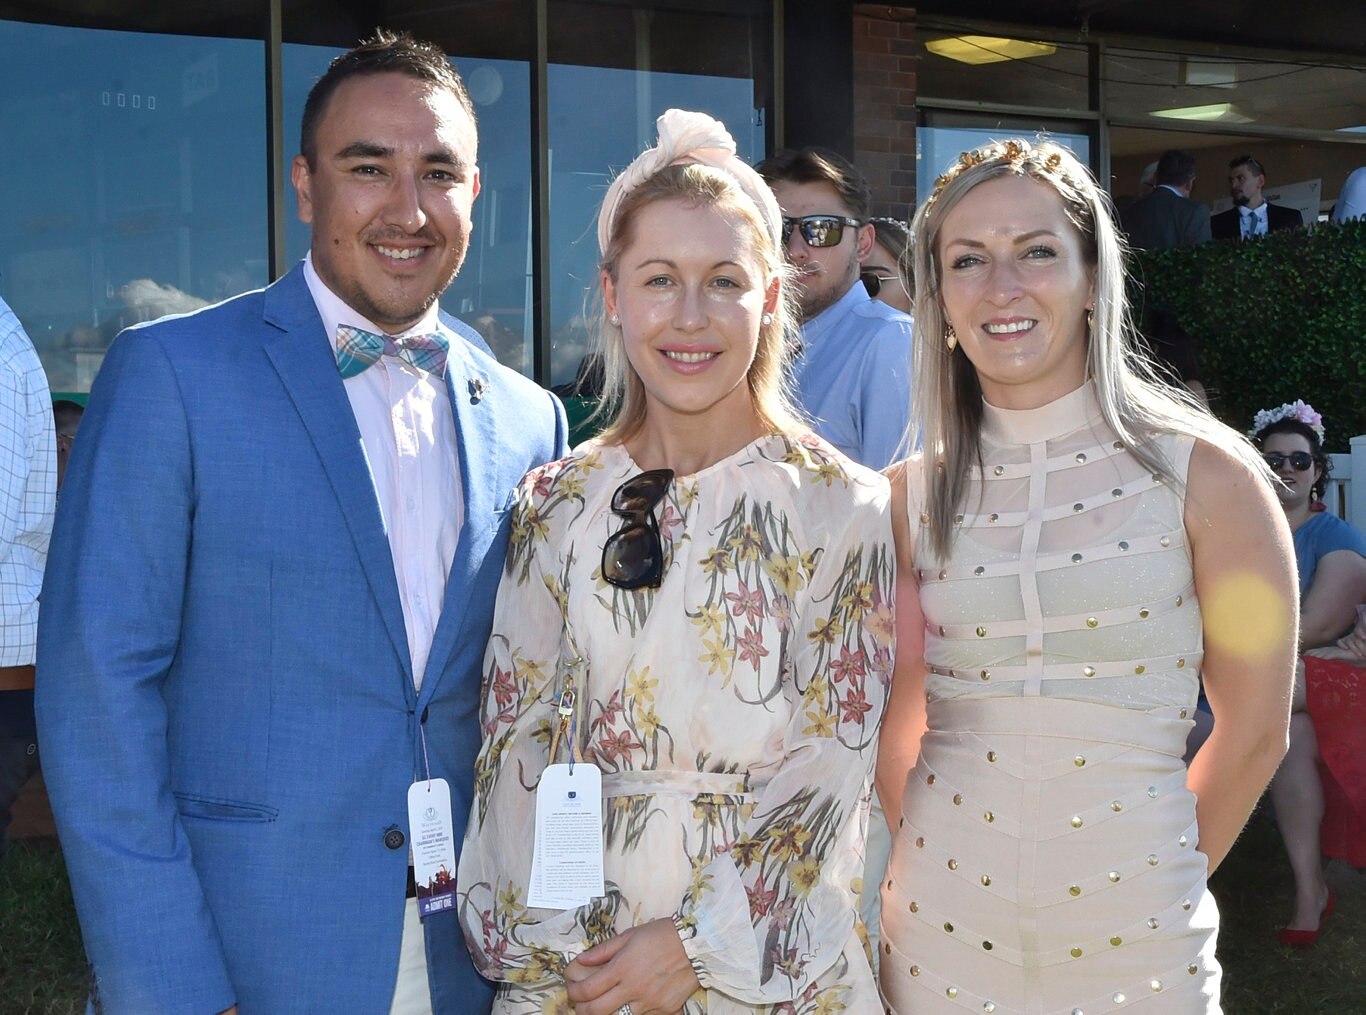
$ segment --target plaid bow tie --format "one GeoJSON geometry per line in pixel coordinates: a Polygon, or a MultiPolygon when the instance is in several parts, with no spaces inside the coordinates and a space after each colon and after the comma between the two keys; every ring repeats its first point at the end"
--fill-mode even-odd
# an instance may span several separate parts
{"type": "Polygon", "coordinates": [[[337,331],[336,359],[341,378],[347,379],[358,375],[385,355],[396,356],[418,369],[429,372],[439,377],[444,377],[447,363],[448,339],[439,333],[413,335],[395,339],[346,325],[339,325],[337,331]]]}

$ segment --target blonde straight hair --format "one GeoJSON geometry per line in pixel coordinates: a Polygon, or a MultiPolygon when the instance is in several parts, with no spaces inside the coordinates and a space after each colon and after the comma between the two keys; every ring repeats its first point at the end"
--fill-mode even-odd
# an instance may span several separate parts
{"type": "Polygon", "coordinates": [[[935,193],[919,208],[912,224],[912,258],[916,282],[915,319],[917,346],[914,402],[917,442],[926,456],[923,491],[932,548],[941,560],[949,555],[953,534],[952,518],[963,511],[971,468],[981,465],[982,392],[975,369],[960,346],[951,352],[946,345],[946,320],[941,300],[942,266],[937,252],[944,218],[964,197],[983,182],[1008,176],[1028,177],[1052,187],[1060,196],[1067,216],[1081,236],[1084,256],[1095,272],[1096,305],[1090,321],[1086,363],[1104,419],[1128,450],[1153,472],[1181,491],[1182,481],[1155,442],[1163,434],[1185,435],[1223,448],[1271,483],[1271,474],[1249,440],[1217,420],[1187,392],[1161,380],[1138,349],[1137,335],[1126,298],[1125,242],[1117,228],[1112,204],[1084,165],[1067,149],[1054,143],[1012,139],[962,153],[958,162],[936,181],[935,193]]]}
{"type": "MultiPolygon", "coordinates": [[[[780,278],[779,298],[769,323],[761,326],[756,354],[746,377],[758,420],[769,433],[802,434],[810,429],[793,405],[787,382],[787,356],[796,345],[799,334],[790,281],[791,274],[753,202],[729,172],[701,163],[669,165],[630,191],[614,214],[612,232],[599,268],[616,283],[620,256],[634,239],[634,225],[642,208],[660,200],[677,200],[699,209],[710,208],[734,218],[750,234],[752,250],[765,272],[765,279],[780,278]]],[[[644,387],[627,357],[621,328],[608,320],[600,291],[596,316],[597,348],[604,370],[603,399],[591,418],[612,420],[599,438],[607,443],[623,444],[639,431],[647,417],[644,387]]]]}

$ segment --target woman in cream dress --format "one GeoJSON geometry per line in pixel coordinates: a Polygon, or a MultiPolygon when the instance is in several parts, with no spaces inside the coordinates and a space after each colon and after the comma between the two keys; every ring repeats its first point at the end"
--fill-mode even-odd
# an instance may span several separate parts
{"type": "Polygon", "coordinates": [[[883,886],[881,980],[888,1009],[899,1013],[1201,1013],[1218,1011],[1217,914],[1205,877],[1226,853],[1285,750],[1295,633],[1293,554],[1264,466],[1246,441],[1149,376],[1130,350],[1120,246],[1109,207],[1085,168],[1064,148],[1013,141],[969,152],[941,180],[914,222],[922,457],[893,470],[900,590],[896,671],[879,757],[878,792],[889,807],[895,845],[883,886]],[[1202,672],[1217,719],[1214,734],[1187,773],[1182,757],[1202,672]]]}
{"type": "Polygon", "coordinates": [[[488,649],[474,805],[457,875],[464,934],[481,973],[501,982],[494,1012],[628,1015],[770,1012],[798,1015],[875,1012],[881,1005],[854,915],[877,732],[891,675],[894,571],[887,480],[845,459],[794,418],[781,396],[783,357],[791,337],[778,206],[719,123],[701,114],[671,111],[659,119],[660,140],[613,183],[600,216],[606,377],[623,401],[605,435],[527,476],[514,507],[511,546],[488,649]],[[550,907],[529,899],[538,785],[549,762],[569,760],[601,770],[605,893],[578,906],[550,907]]]}

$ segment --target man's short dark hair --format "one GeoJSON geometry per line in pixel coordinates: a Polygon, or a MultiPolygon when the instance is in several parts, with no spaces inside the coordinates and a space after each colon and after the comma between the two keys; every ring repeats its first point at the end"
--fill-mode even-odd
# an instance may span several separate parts
{"type": "Polygon", "coordinates": [[[1230,161],[1229,166],[1230,171],[1238,168],[1241,166],[1247,166],[1251,171],[1255,175],[1265,176],[1265,171],[1261,163],[1255,158],[1250,155],[1244,155],[1230,161]]]}
{"type": "Polygon", "coordinates": [[[316,167],[316,132],[330,97],[342,83],[350,78],[385,73],[403,74],[451,91],[474,123],[476,119],[474,107],[463,81],[440,47],[432,43],[417,40],[410,34],[377,29],[375,35],[332,60],[327,70],[311,89],[305,103],[301,125],[300,150],[311,169],[316,167]]]}
{"type": "Polygon", "coordinates": [[[863,221],[868,220],[871,204],[871,189],[860,171],[847,160],[835,152],[820,147],[808,147],[800,149],[783,149],[758,163],[755,168],[770,185],[777,182],[808,183],[824,183],[832,186],[853,217],[863,221]]]}
{"type": "Polygon", "coordinates": [[[1155,180],[1156,184],[1180,187],[1188,185],[1196,177],[1196,161],[1194,156],[1186,152],[1178,150],[1168,150],[1163,153],[1158,161],[1155,180]]]}

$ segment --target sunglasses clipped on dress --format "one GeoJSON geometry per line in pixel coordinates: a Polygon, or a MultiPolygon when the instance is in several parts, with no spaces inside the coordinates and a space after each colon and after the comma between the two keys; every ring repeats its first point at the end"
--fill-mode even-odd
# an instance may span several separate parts
{"type": "Polygon", "coordinates": [[[674,477],[673,469],[659,469],[645,471],[624,481],[613,494],[610,510],[624,519],[622,527],[610,536],[602,548],[601,573],[604,580],[615,587],[627,590],[658,588],[662,581],[664,567],[662,539],[654,510],[663,499],[674,477]]]}

